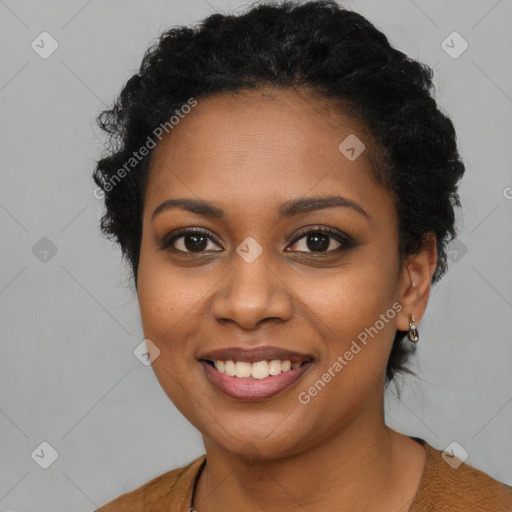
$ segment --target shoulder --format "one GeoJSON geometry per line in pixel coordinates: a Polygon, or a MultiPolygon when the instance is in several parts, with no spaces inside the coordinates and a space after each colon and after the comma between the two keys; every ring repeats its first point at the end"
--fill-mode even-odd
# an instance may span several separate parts
{"type": "Polygon", "coordinates": [[[411,512],[425,512],[429,511],[446,512],[468,511],[477,512],[512,512],[512,488],[477,469],[452,457],[443,458],[443,451],[436,449],[424,441],[424,446],[427,453],[424,474],[411,512]]]}
{"type": "Polygon", "coordinates": [[[122,495],[102,506],[95,512],[139,512],[142,510],[150,510],[156,512],[160,510],[169,510],[170,503],[186,500],[197,475],[199,472],[205,459],[205,455],[203,455],[187,465],[170,471],[156,477],[136,489],[122,495]]]}

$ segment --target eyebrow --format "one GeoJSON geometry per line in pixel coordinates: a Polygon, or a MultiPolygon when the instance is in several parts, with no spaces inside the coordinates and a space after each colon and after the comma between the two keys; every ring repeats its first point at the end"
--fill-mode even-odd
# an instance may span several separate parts
{"type": "MultiPolygon", "coordinates": [[[[288,201],[279,205],[277,211],[280,219],[287,218],[296,215],[333,207],[344,207],[349,208],[368,218],[371,216],[357,203],[341,196],[321,196],[319,197],[301,198],[288,201]]],[[[154,211],[151,218],[152,221],[159,214],[164,211],[174,208],[180,208],[206,217],[217,218],[225,218],[225,212],[218,206],[206,201],[202,200],[182,198],[176,199],[169,199],[160,204],[154,211]]]]}

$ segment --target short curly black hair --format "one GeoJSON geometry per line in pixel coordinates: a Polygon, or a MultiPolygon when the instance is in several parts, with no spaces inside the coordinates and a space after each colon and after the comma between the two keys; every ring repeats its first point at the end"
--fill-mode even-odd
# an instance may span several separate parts
{"type": "MultiPolygon", "coordinates": [[[[303,88],[317,93],[341,110],[360,119],[372,135],[372,142],[379,150],[374,156],[375,177],[391,192],[395,202],[399,226],[399,261],[421,249],[429,233],[434,233],[437,241],[438,264],[432,280],[433,284],[446,272],[446,244],[455,237],[454,207],[460,205],[456,184],[464,173],[464,166],[457,149],[454,126],[448,116],[441,112],[431,94],[433,73],[430,67],[410,58],[390,45],[386,36],[364,17],[339,5],[332,0],[302,2],[256,2],[245,13],[238,15],[212,14],[194,27],[177,26],[164,32],[156,43],[146,51],[139,70],[128,81],[111,109],[105,110],[97,117],[98,124],[108,135],[107,146],[93,173],[98,192],[104,199],[106,212],[101,219],[101,232],[120,245],[124,259],[129,263],[136,288],[142,232],[142,218],[147,178],[152,149],[134,157],[138,149],[148,145],[149,137],[193,98],[204,98],[221,93],[263,88],[267,86],[288,89],[303,88]]],[[[392,380],[396,372],[411,372],[405,365],[409,353],[402,344],[405,332],[397,330],[386,370],[386,384],[392,380]]]]}

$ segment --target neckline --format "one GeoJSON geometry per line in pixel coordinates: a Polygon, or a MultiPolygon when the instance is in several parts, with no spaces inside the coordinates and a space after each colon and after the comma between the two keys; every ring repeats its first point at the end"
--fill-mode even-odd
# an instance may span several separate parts
{"type": "Polygon", "coordinates": [[[196,489],[199,478],[203,471],[206,464],[207,457],[205,453],[200,459],[201,463],[196,471],[192,484],[189,489],[189,492],[187,497],[188,511],[191,511],[195,510],[193,506],[193,501],[196,494],[196,489]]]}
{"type": "MultiPolygon", "coordinates": [[[[423,447],[426,455],[423,469],[419,484],[416,493],[409,509],[407,512],[415,512],[418,506],[424,502],[425,498],[425,494],[424,490],[428,476],[434,470],[431,462],[432,458],[432,454],[428,444],[424,439],[412,436],[408,436],[423,447]]],[[[188,510],[193,510],[193,500],[196,493],[197,484],[200,476],[202,473],[206,465],[206,453],[199,460],[201,461],[189,490],[189,494],[187,500],[189,508],[188,510]]]]}
{"type": "Polygon", "coordinates": [[[426,455],[423,470],[417,490],[408,512],[416,512],[419,506],[425,505],[428,500],[428,497],[426,491],[427,480],[431,479],[431,476],[435,469],[433,462],[433,456],[432,449],[428,443],[423,439],[418,437],[408,436],[423,447],[426,453],[426,455]]]}

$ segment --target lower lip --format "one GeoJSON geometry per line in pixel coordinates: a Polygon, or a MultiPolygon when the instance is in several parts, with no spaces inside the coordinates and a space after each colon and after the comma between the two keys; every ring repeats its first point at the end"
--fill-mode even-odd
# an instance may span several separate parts
{"type": "Polygon", "coordinates": [[[219,389],[229,397],[240,400],[263,400],[271,398],[281,393],[296,383],[311,367],[313,363],[312,361],[305,363],[299,368],[262,379],[251,378],[239,378],[222,373],[205,361],[199,361],[204,368],[207,378],[219,389]]]}

